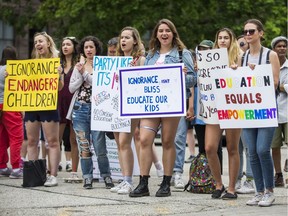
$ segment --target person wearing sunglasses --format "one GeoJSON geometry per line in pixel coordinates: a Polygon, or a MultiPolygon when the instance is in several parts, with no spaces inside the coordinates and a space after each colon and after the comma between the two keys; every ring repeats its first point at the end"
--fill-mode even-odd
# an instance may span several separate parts
{"type": "MultiPolygon", "coordinates": [[[[275,127],[262,127],[260,128],[244,128],[242,135],[243,141],[247,144],[250,157],[249,156],[252,171],[256,187],[256,193],[254,197],[246,202],[247,205],[271,206],[275,199],[273,192],[274,184],[273,163],[270,151],[272,141],[275,127]]],[[[257,65],[270,63],[272,67],[275,91],[278,86],[280,66],[277,53],[262,46],[261,41],[263,40],[264,32],[263,24],[258,19],[249,19],[244,24],[243,34],[245,39],[249,45],[249,49],[245,53],[241,60],[238,61],[238,65],[249,66],[253,70],[257,65]]]]}

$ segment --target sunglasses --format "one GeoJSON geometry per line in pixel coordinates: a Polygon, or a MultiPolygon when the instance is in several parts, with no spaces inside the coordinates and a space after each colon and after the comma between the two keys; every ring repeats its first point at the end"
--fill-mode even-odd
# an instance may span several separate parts
{"type": "Polygon", "coordinates": [[[256,29],[247,29],[249,30],[244,30],[243,33],[244,35],[248,35],[246,34],[249,33],[249,35],[253,35],[255,33],[256,29]]]}

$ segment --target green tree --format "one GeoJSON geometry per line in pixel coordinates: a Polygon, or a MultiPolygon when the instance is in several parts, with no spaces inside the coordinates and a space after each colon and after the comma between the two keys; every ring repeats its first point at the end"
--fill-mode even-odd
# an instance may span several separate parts
{"type": "Polygon", "coordinates": [[[122,28],[128,25],[136,27],[145,40],[149,41],[149,34],[153,29],[157,21],[162,18],[167,18],[172,20],[176,26],[179,33],[186,46],[193,49],[201,40],[206,39],[214,40],[215,34],[217,30],[223,27],[228,27],[232,29],[236,35],[240,35],[242,31],[244,21],[250,18],[259,18],[263,23],[266,30],[264,45],[268,46],[273,37],[287,34],[287,0],[242,0],[238,1],[232,0],[204,0],[200,1],[196,0],[185,1],[181,0],[177,1],[165,0],[136,0],[132,1],[124,0],[114,0],[110,1],[96,0],[67,0],[63,1],[55,0],[47,0],[43,1],[37,6],[30,0],[23,1],[19,0],[12,0],[10,1],[1,1],[0,14],[0,19],[9,23],[15,27],[16,33],[22,33],[24,25],[29,28],[42,29],[48,26],[53,29],[52,34],[56,41],[60,39],[64,36],[71,35],[81,38],[87,35],[95,35],[105,43],[112,37],[117,36],[122,28]],[[19,14],[21,18],[19,21],[19,14]]]}

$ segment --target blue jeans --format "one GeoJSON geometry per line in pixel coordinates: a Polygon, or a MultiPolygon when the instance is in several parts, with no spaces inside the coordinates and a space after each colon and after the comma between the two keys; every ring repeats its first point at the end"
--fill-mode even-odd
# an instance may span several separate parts
{"type": "Polygon", "coordinates": [[[245,151],[246,167],[246,177],[251,179],[253,176],[250,163],[249,154],[248,148],[246,143],[242,141],[242,134],[240,139],[239,146],[239,151],[240,161],[240,165],[238,175],[238,179],[241,180],[243,176],[243,164],[244,162],[243,151],[245,151]]]}
{"type": "Polygon", "coordinates": [[[91,131],[91,104],[85,103],[81,103],[76,101],[73,108],[72,116],[73,128],[75,132],[76,136],[77,143],[79,151],[81,168],[82,170],[83,178],[88,178],[93,179],[93,164],[92,157],[93,153],[91,151],[91,141],[96,154],[99,168],[101,177],[106,178],[104,177],[111,176],[109,161],[107,155],[106,141],[105,137],[105,133],[101,131],[91,131]]]}
{"type": "Polygon", "coordinates": [[[175,172],[179,172],[183,173],[183,168],[185,159],[186,141],[187,134],[188,124],[185,118],[186,117],[181,117],[179,122],[175,138],[176,153],[176,157],[173,170],[175,172]]]}
{"type": "Polygon", "coordinates": [[[250,162],[253,175],[256,187],[257,192],[264,192],[265,188],[270,189],[274,188],[274,170],[273,163],[270,151],[274,132],[275,128],[259,128],[243,129],[243,140],[247,145],[250,156],[250,162]]]}

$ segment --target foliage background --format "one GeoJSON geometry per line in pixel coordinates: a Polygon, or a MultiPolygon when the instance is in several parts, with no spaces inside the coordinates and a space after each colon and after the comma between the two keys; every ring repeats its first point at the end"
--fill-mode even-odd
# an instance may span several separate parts
{"type": "Polygon", "coordinates": [[[243,24],[247,19],[254,18],[260,19],[263,23],[265,28],[265,38],[264,45],[270,47],[270,42],[272,38],[281,35],[287,35],[287,1],[285,0],[217,0],[180,0],[176,1],[166,0],[109,0],[44,0],[40,1],[26,0],[9,0],[11,1],[0,0],[1,5],[0,10],[0,17],[3,21],[13,25],[17,34],[22,34],[25,28],[39,30],[48,29],[48,31],[58,43],[65,36],[75,36],[79,39],[87,35],[95,35],[105,44],[111,38],[118,35],[121,29],[126,26],[132,26],[137,28],[148,47],[149,36],[158,20],[162,18],[167,18],[173,21],[176,26],[181,38],[188,48],[194,48],[202,39],[209,39],[213,41],[217,30],[223,27],[228,27],[232,29],[238,37],[241,33],[243,28],[243,24]]]}

